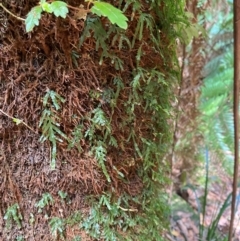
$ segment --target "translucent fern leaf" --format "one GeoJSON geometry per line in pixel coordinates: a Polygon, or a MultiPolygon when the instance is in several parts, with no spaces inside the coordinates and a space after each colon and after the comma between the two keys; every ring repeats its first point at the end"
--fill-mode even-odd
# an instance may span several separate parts
{"type": "Polygon", "coordinates": [[[104,148],[104,143],[100,141],[99,141],[97,145],[98,146],[93,147],[93,149],[94,155],[100,166],[108,182],[111,182],[111,180],[106,168],[106,165],[105,164],[107,151],[105,147],[104,148]]]}
{"type": "Polygon", "coordinates": [[[110,136],[109,144],[112,146],[117,147],[118,147],[117,140],[112,136],[110,136]]]}
{"type": "Polygon", "coordinates": [[[135,75],[133,81],[132,80],[132,85],[134,89],[140,88],[140,82],[141,74],[139,73],[135,75]]]}
{"type": "Polygon", "coordinates": [[[120,51],[123,47],[123,42],[125,41],[127,44],[130,50],[131,48],[131,42],[130,41],[126,36],[122,35],[121,36],[119,42],[119,43],[118,47],[120,51]]]}
{"type": "Polygon", "coordinates": [[[62,137],[67,140],[68,140],[68,139],[67,135],[60,130],[55,124],[53,127],[53,130],[57,133],[62,137]]]}
{"type": "Polygon", "coordinates": [[[56,159],[57,149],[56,142],[53,138],[52,143],[51,158],[50,166],[52,170],[55,170],[56,166],[56,159]]]}
{"type": "Polygon", "coordinates": [[[59,95],[59,94],[54,91],[50,90],[49,93],[50,96],[54,106],[56,110],[59,110],[60,108],[59,102],[60,104],[60,102],[64,103],[65,101],[65,99],[59,95]]]}

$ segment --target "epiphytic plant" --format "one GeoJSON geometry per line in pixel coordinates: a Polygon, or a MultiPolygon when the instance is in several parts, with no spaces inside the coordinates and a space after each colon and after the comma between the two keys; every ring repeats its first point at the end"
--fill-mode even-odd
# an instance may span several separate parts
{"type": "Polygon", "coordinates": [[[66,3],[62,1],[58,1],[48,2],[45,0],[40,0],[39,5],[32,8],[30,12],[29,12],[25,21],[26,25],[26,31],[28,32],[32,31],[34,27],[39,25],[39,21],[41,18],[42,12],[52,13],[57,17],[59,17],[66,18],[68,11],[69,13],[69,8],[75,9],[78,12],[79,18],[86,18],[87,13],[91,12],[99,16],[103,16],[108,18],[112,24],[116,24],[121,28],[126,29],[127,27],[127,20],[126,16],[122,13],[122,11],[116,8],[112,5],[108,3],[104,2],[93,1],[89,1],[88,6],[87,4],[87,9],[71,7],[66,3]],[[89,6],[92,2],[93,5],[91,9],[89,9],[89,6]]]}
{"type": "Polygon", "coordinates": [[[8,208],[4,216],[4,221],[5,219],[7,223],[6,225],[8,228],[11,224],[12,220],[14,220],[17,224],[19,228],[21,228],[21,224],[22,216],[19,210],[19,206],[18,203],[13,204],[12,206],[8,207],[8,208]]]}
{"type": "Polygon", "coordinates": [[[42,129],[42,136],[40,137],[40,141],[43,142],[48,139],[52,144],[51,155],[51,163],[50,165],[53,170],[55,169],[56,165],[57,142],[58,141],[62,142],[62,141],[61,137],[67,140],[68,139],[66,135],[61,131],[59,127],[59,123],[57,121],[59,118],[55,112],[54,113],[54,109],[59,110],[60,108],[60,103],[64,103],[65,101],[60,95],[55,92],[49,89],[43,99],[43,103],[44,109],[41,116],[39,125],[42,129]],[[49,97],[51,100],[53,105],[52,105],[48,103],[49,97]]]}

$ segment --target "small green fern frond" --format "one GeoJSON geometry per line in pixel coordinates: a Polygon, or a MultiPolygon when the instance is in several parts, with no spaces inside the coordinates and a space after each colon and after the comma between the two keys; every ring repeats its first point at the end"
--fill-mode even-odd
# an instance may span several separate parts
{"type": "Polygon", "coordinates": [[[142,40],[143,36],[143,30],[145,24],[146,26],[150,31],[151,32],[154,30],[152,29],[155,24],[154,23],[153,17],[149,14],[145,13],[141,13],[141,15],[139,17],[138,23],[136,28],[135,31],[134,37],[132,43],[132,48],[135,44],[135,41],[138,40],[142,40]]]}
{"type": "Polygon", "coordinates": [[[72,132],[73,137],[69,142],[68,149],[70,149],[74,147],[75,145],[80,153],[81,151],[82,153],[82,147],[80,146],[80,142],[84,137],[84,136],[83,132],[84,128],[83,124],[80,124],[76,126],[72,132]]]}
{"type": "Polygon", "coordinates": [[[61,138],[68,140],[68,138],[64,132],[60,130],[59,126],[60,126],[58,122],[59,118],[56,113],[53,109],[53,107],[57,110],[61,109],[60,108],[60,102],[64,103],[65,101],[59,94],[54,91],[50,90],[49,89],[43,99],[43,106],[45,107],[43,111],[39,122],[39,126],[42,130],[42,134],[40,138],[40,142],[45,142],[43,141],[49,140],[50,141],[52,145],[51,154],[51,161],[50,165],[52,170],[54,170],[56,166],[57,141],[61,142],[63,141],[61,138]],[[48,100],[51,99],[52,103],[48,100]]]}
{"type": "Polygon", "coordinates": [[[59,94],[54,91],[50,90],[48,90],[43,99],[43,106],[46,107],[47,107],[47,105],[49,98],[50,98],[56,110],[59,110],[60,108],[60,103],[64,103],[65,101],[65,99],[59,95],[59,94]]]}
{"type": "Polygon", "coordinates": [[[95,157],[103,172],[108,182],[111,182],[111,180],[107,170],[106,165],[105,166],[107,152],[106,147],[104,143],[105,142],[99,141],[98,141],[96,145],[92,147],[92,150],[91,150],[94,155],[94,157],[95,157]]]}

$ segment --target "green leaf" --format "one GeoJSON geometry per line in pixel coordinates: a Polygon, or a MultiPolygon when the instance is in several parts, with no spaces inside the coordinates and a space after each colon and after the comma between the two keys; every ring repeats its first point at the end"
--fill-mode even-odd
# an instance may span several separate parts
{"type": "Polygon", "coordinates": [[[104,2],[93,2],[94,6],[91,8],[91,12],[96,14],[99,16],[104,16],[108,18],[112,24],[114,24],[116,23],[119,27],[123,29],[127,29],[127,23],[128,19],[127,18],[122,12],[122,11],[116,8],[112,5],[108,3],[104,2]]]}
{"type": "Polygon", "coordinates": [[[43,10],[44,11],[50,13],[52,13],[53,12],[52,5],[46,2],[45,2],[41,4],[41,6],[43,10]]]}
{"type": "Polygon", "coordinates": [[[58,195],[63,199],[65,199],[67,197],[67,193],[64,192],[60,190],[59,192],[58,190],[58,195]]]}
{"type": "Polygon", "coordinates": [[[59,17],[60,15],[62,18],[66,18],[66,16],[68,12],[68,8],[66,3],[61,1],[55,1],[51,3],[51,7],[53,12],[55,16],[59,17]]]}
{"type": "Polygon", "coordinates": [[[32,8],[30,12],[27,15],[27,17],[25,21],[26,27],[26,31],[29,32],[33,30],[34,26],[38,26],[39,25],[39,21],[41,17],[42,9],[42,7],[41,6],[37,6],[33,8],[32,8]]]}
{"type": "Polygon", "coordinates": [[[15,118],[13,118],[13,122],[17,123],[15,124],[18,125],[22,123],[22,120],[15,118]]]}

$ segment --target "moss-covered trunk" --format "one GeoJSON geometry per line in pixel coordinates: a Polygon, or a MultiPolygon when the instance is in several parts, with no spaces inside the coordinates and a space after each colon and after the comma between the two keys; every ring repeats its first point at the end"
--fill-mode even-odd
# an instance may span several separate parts
{"type": "MultiPolygon", "coordinates": [[[[129,20],[128,30],[124,31],[109,22],[106,18],[100,18],[90,13],[85,19],[76,19],[77,11],[71,8],[67,19],[62,19],[46,13],[42,16],[39,26],[32,32],[26,35],[24,23],[16,19],[1,9],[2,20],[0,53],[1,75],[0,93],[1,159],[0,195],[3,197],[1,203],[2,234],[4,239],[8,236],[12,240],[22,235],[27,240],[50,240],[52,235],[70,240],[78,235],[87,240],[87,236],[100,240],[151,240],[163,240],[162,233],[166,224],[168,212],[165,194],[165,187],[168,183],[169,165],[168,160],[163,159],[171,138],[171,101],[173,97],[172,87],[178,77],[178,66],[175,52],[179,26],[189,26],[183,10],[184,2],[171,0],[150,2],[140,1],[121,1],[115,6],[122,9],[129,20]],[[19,203],[18,213],[22,215],[22,229],[18,229],[13,220],[11,228],[7,229],[3,217],[13,203],[19,203]],[[79,216],[71,216],[78,209],[84,219],[79,216]],[[18,126],[11,119],[16,118],[21,122],[18,126]],[[90,195],[94,204],[91,209],[90,195]],[[41,207],[41,214],[36,206],[41,207]]],[[[22,1],[14,3],[4,0],[3,5],[15,15],[24,17],[39,1],[22,1]]],[[[72,0],[67,3],[76,8],[81,4],[86,5],[83,1],[72,0]]]]}

